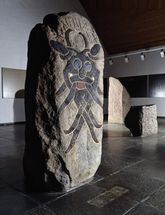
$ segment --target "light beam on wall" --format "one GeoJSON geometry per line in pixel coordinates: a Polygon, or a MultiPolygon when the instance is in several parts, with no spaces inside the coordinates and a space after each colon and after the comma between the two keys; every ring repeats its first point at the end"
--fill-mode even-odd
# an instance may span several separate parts
{"type": "Polygon", "coordinates": [[[162,90],[158,89],[158,91],[157,89],[154,96],[157,97],[165,97],[165,92],[162,90]]]}

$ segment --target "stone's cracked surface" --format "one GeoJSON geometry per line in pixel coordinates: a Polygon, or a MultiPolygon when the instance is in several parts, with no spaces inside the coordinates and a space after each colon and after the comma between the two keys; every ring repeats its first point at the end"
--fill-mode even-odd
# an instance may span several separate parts
{"type": "Polygon", "coordinates": [[[103,80],[104,54],[99,40],[93,28],[87,19],[73,12],[60,15],[47,15],[44,19],[44,23],[35,27],[32,31],[29,39],[28,62],[25,94],[26,118],[26,145],[24,157],[24,170],[27,183],[33,184],[35,188],[45,186],[51,189],[57,188],[68,190],[78,186],[93,177],[101,161],[103,113],[103,80]]]}
{"type": "Polygon", "coordinates": [[[123,124],[124,122],[124,120],[131,106],[130,96],[125,88],[118,79],[111,77],[109,79],[109,94],[108,111],[108,122],[111,123],[118,123],[123,124]]]}
{"type": "Polygon", "coordinates": [[[157,113],[157,109],[156,105],[148,105],[144,106],[132,106],[125,119],[125,124],[127,128],[129,128],[133,136],[145,136],[153,134],[156,134],[158,131],[157,113]]]}
{"type": "Polygon", "coordinates": [[[143,130],[142,128],[143,135],[147,135],[154,134],[158,133],[158,129],[157,114],[157,106],[155,105],[147,105],[142,107],[143,115],[142,122],[142,126],[143,130]]]}

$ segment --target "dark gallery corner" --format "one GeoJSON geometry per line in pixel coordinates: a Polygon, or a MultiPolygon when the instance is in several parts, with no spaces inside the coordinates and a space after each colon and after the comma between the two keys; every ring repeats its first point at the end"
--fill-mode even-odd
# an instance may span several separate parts
{"type": "Polygon", "coordinates": [[[0,75],[0,215],[165,215],[165,1],[160,0],[43,0],[0,0],[0,24],[1,28],[0,41],[1,46],[0,55],[1,70],[0,75]]]}

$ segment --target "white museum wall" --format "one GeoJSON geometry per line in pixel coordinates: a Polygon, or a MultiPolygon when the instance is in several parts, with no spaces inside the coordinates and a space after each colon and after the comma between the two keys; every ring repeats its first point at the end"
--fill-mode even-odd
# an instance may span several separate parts
{"type": "MultiPolygon", "coordinates": [[[[37,23],[41,23],[45,15],[51,13],[57,13],[63,11],[74,11],[79,13],[85,16],[87,16],[84,10],[78,0],[0,0],[0,27],[1,31],[0,38],[0,69],[3,67],[9,68],[22,69],[26,69],[27,59],[27,43],[29,35],[31,30],[37,23]]],[[[25,120],[24,111],[24,99],[8,99],[2,98],[2,77],[0,72],[0,124],[5,123],[19,122],[25,120]]]]}
{"type": "MultiPolygon", "coordinates": [[[[109,70],[106,70],[104,75],[107,77],[111,76],[116,78],[121,77],[136,76],[154,74],[165,74],[165,57],[163,58],[160,57],[160,53],[161,47],[160,50],[152,51],[149,52],[145,54],[146,56],[145,60],[143,62],[140,58],[140,53],[134,55],[130,55],[129,58],[129,62],[125,63],[123,55],[122,57],[118,57],[116,56],[113,60],[114,64],[110,66],[109,70]]],[[[132,98],[132,105],[133,105],[157,104],[158,116],[161,117],[165,117],[165,98],[160,98],[149,97],[145,98],[132,98]]],[[[107,111],[107,98],[105,101],[105,111],[107,111]]]]}

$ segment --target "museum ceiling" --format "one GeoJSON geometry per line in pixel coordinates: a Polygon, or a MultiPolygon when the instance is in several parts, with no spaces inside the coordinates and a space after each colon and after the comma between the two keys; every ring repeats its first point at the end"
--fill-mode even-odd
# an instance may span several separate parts
{"type": "Polygon", "coordinates": [[[134,50],[147,48],[161,45],[165,45],[165,0],[80,0],[93,24],[96,30],[100,37],[103,42],[108,54],[112,54],[124,52],[134,50]]]}

